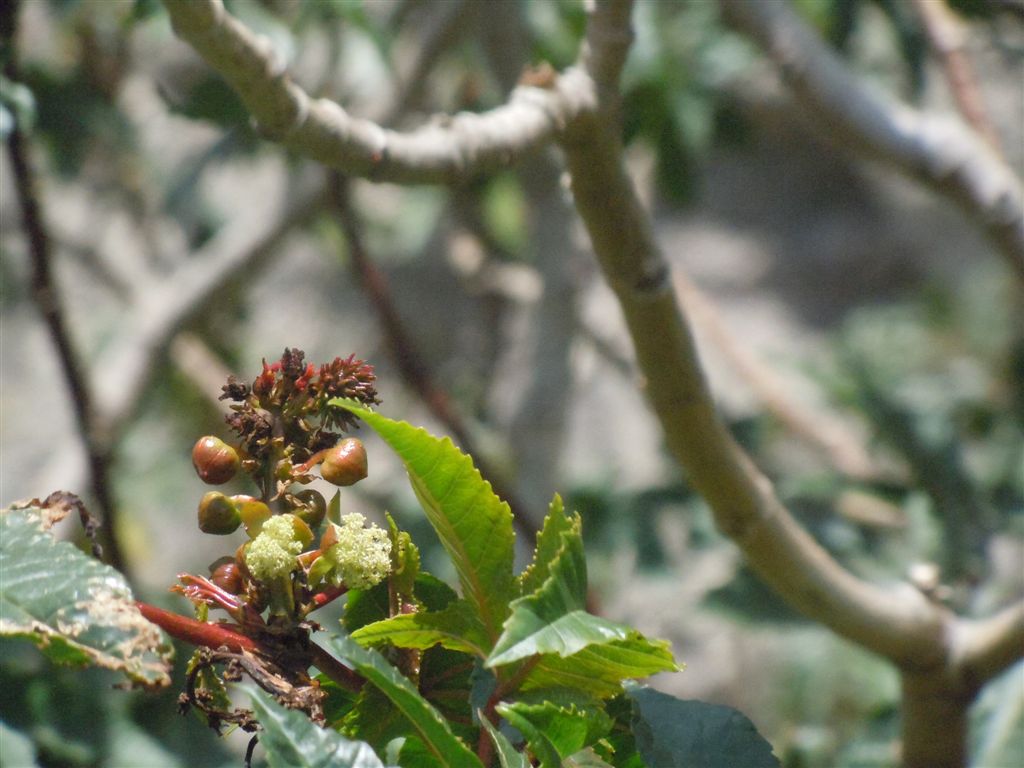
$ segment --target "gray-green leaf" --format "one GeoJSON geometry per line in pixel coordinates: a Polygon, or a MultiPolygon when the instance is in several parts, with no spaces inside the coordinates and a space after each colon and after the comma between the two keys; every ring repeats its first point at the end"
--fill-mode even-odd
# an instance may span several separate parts
{"type": "Polygon", "coordinates": [[[122,575],[112,568],[84,554],[70,543],[55,540],[49,529],[67,513],[63,510],[27,507],[0,510],[0,635],[30,639],[54,662],[76,665],[93,665],[124,672],[132,681],[151,686],[169,684],[169,663],[174,651],[161,631],[143,617],[136,607],[130,590],[122,575]]]}

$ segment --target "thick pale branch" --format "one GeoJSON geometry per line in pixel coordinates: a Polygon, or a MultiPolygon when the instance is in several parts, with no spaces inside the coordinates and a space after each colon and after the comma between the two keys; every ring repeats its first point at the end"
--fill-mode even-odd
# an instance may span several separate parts
{"type": "Polygon", "coordinates": [[[787,3],[780,0],[719,0],[729,20],[765,50],[795,93],[808,106],[831,133],[865,149],[956,202],[974,220],[981,225],[1019,279],[1024,280],[1024,189],[1020,180],[992,149],[955,118],[917,111],[867,88],[791,9],[787,3]]]}
{"type": "Polygon", "coordinates": [[[617,89],[619,78],[634,37],[630,21],[634,0],[604,0],[599,4],[591,0],[594,10],[600,5],[599,12],[591,13],[587,27],[585,45],[581,53],[581,60],[584,67],[600,88],[617,89]]]}
{"type": "Polygon", "coordinates": [[[958,641],[953,661],[958,674],[972,687],[979,687],[1024,657],[1024,600],[985,620],[959,622],[958,641]]]}
{"type": "MultiPolygon", "coordinates": [[[[913,588],[883,589],[857,579],[835,562],[795,521],[775,496],[771,486],[731,437],[718,417],[698,360],[691,333],[675,299],[668,268],[623,164],[622,149],[614,116],[618,104],[601,105],[604,118],[575,124],[562,143],[571,175],[574,198],[608,282],[616,292],[634,343],[647,394],[665,431],[669,447],[689,475],[690,481],[712,507],[719,528],[741,547],[749,563],[769,585],[804,614],[905,667],[929,666],[942,662],[942,613],[913,588]]],[[[597,15],[609,6],[598,3],[597,15]]]]}
{"type": "Polygon", "coordinates": [[[373,122],[351,116],[337,102],[311,98],[287,76],[266,41],[257,36],[226,12],[220,0],[163,0],[177,35],[189,43],[238,93],[266,136],[308,157],[350,175],[403,183],[459,183],[480,172],[511,165],[524,155],[545,146],[569,121],[595,105],[592,80],[580,69],[569,69],[548,89],[521,87],[514,90],[506,104],[483,114],[464,113],[444,117],[408,133],[388,130],[373,122]]]}

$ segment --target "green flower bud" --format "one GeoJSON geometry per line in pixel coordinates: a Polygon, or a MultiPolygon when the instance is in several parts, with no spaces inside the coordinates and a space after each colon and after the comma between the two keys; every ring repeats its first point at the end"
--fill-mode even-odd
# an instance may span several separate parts
{"type": "Polygon", "coordinates": [[[197,441],[192,451],[192,462],[199,477],[206,483],[212,485],[220,485],[227,482],[234,477],[240,466],[240,460],[236,451],[230,446],[215,436],[204,436],[197,441]]]}
{"type": "Polygon", "coordinates": [[[328,452],[321,465],[321,475],[327,482],[339,486],[351,486],[368,475],[368,461],[365,448],[360,440],[356,438],[347,438],[341,441],[328,452]]]}
{"type": "Polygon", "coordinates": [[[233,501],[220,492],[211,491],[204,495],[198,506],[198,521],[199,527],[203,532],[218,535],[227,535],[237,530],[242,521],[237,507],[233,501]]]}
{"type": "Polygon", "coordinates": [[[343,583],[353,589],[365,589],[373,586],[387,577],[391,570],[391,543],[386,531],[375,525],[365,528],[365,517],[357,512],[342,516],[340,525],[331,524],[320,543],[325,556],[333,562],[334,568],[330,578],[336,583],[343,583]]]}
{"type": "Polygon", "coordinates": [[[241,520],[250,538],[255,538],[261,532],[263,524],[274,515],[266,503],[247,495],[235,495],[230,498],[238,508],[241,520]]]}

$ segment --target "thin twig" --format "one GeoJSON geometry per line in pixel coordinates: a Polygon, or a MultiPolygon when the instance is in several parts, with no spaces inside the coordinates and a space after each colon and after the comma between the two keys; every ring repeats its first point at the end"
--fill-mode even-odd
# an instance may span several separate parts
{"type": "Polygon", "coordinates": [[[718,0],[727,19],[758,44],[773,61],[796,96],[828,127],[830,138],[844,139],[876,156],[953,201],[984,230],[1017,278],[1024,282],[1024,185],[1011,168],[983,141],[954,117],[922,112],[877,93],[863,84],[786,3],[779,0],[718,0]]]}
{"type": "Polygon", "coordinates": [[[680,271],[673,276],[673,282],[684,308],[690,316],[696,329],[705,331],[709,337],[769,413],[793,433],[810,444],[822,449],[836,468],[850,477],[864,480],[880,478],[882,474],[859,441],[851,436],[838,419],[826,414],[811,414],[791,397],[784,382],[729,330],[715,305],[692,280],[680,271]]]}
{"type": "Polygon", "coordinates": [[[920,17],[931,48],[940,61],[948,84],[961,115],[997,152],[1000,148],[999,137],[989,119],[979,92],[978,84],[971,63],[964,50],[964,30],[947,5],[933,0],[912,0],[913,6],[920,17]]]}
{"type": "MultiPolygon", "coordinates": [[[[117,533],[117,509],[111,488],[110,465],[110,444],[96,416],[92,394],[69,332],[59,291],[52,272],[53,248],[40,198],[38,182],[30,155],[29,142],[15,109],[10,114],[14,122],[8,134],[6,144],[12,167],[16,193],[20,204],[31,264],[31,286],[33,300],[42,315],[58,356],[63,375],[70,394],[78,428],[87,456],[90,486],[104,520],[102,535],[105,551],[111,565],[128,576],[127,565],[117,533]]],[[[4,64],[4,76],[12,82],[20,82],[16,44],[19,3],[15,1],[5,5],[0,22],[1,41],[7,55],[4,64]]]]}
{"type": "Polygon", "coordinates": [[[465,451],[474,457],[474,462],[482,475],[488,478],[498,496],[505,500],[513,510],[514,520],[521,534],[532,544],[536,534],[530,516],[511,489],[503,483],[484,458],[462,416],[452,404],[447,392],[437,385],[431,371],[396,308],[385,274],[378,268],[369,255],[362,236],[360,223],[349,198],[348,182],[341,174],[331,173],[329,185],[331,204],[345,237],[355,279],[367,294],[376,312],[398,372],[408,387],[418,395],[431,412],[451,433],[465,451]]]}
{"type": "Polygon", "coordinates": [[[96,400],[113,434],[117,434],[135,414],[142,397],[159,368],[157,364],[164,356],[172,339],[186,324],[213,301],[227,284],[236,279],[250,279],[278,250],[293,230],[314,215],[323,192],[321,178],[301,179],[284,193],[285,204],[278,217],[267,222],[260,212],[238,217],[169,277],[152,285],[140,287],[137,298],[122,324],[129,331],[104,351],[96,361],[96,400]]]}

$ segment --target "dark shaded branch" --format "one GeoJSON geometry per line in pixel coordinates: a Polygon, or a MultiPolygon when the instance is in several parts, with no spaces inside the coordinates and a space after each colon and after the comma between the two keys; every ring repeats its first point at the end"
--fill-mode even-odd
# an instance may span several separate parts
{"type": "Polygon", "coordinates": [[[757,43],[776,66],[797,97],[809,108],[832,135],[845,139],[917,179],[954,202],[985,231],[1017,278],[1024,281],[1024,190],[1020,180],[993,150],[955,118],[920,112],[866,88],[783,0],[719,0],[728,20],[757,43]]]}
{"type": "Polygon", "coordinates": [[[536,535],[530,516],[515,494],[487,464],[462,416],[452,404],[447,392],[437,385],[429,367],[418,351],[416,344],[397,310],[385,275],[374,263],[365,246],[359,220],[349,198],[348,181],[341,174],[333,173],[330,178],[329,186],[332,209],[340,224],[348,247],[348,254],[355,278],[367,295],[377,315],[387,344],[399,373],[406,385],[419,396],[431,412],[456,439],[464,451],[472,456],[480,473],[491,482],[496,494],[507,502],[513,510],[515,524],[531,545],[536,535]]]}
{"type": "Polygon", "coordinates": [[[673,277],[673,283],[682,304],[698,332],[705,332],[735,371],[744,381],[766,410],[795,435],[826,453],[834,467],[852,477],[860,479],[877,479],[884,476],[858,439],[850,434],[838,418],[831,415],[810,411],[793,396],[784,381],[730,331],[714,304],[688,276],[677,272],[673,277]]]}
{"type": "Polygon", "coordinates": [[[924,672],[904,672],[901,677],[902,697],[901,718],[902,746],[901,765],[905,768],[964,768],[967,764],[967,739],[969,706],[974,694],[968,692],[954,693],[949,686],[949,681],[940,673],[931,670],[924,672]]]}
{"type": "Polygon", "coordinates": [[[366,681],[359,675],[347,667],[321,647],[312,641],[309,648],[312,658],[313,665],[329,678],[345,690],[357,692],[362,688],[366,681]]]}
{"type": "Polygon", "coordinates": [[[964,31],[950,8],[943,2],[933,2],[929,0],[911,0],[921,20],[931,48],[941,63],[948,84],[960,114],[995,150],[999,151],[999,138],[987,114],[979,92],[978,85],[971,63],[964,49],[964,31]]]}
{"type": "Polygon", "coordinates": [[[256,35],[225,11],[221,0],[163,0],[177,35],[189,43],[237,92],[258,123],[264,135],[312,159],[350,175],[403,183],[459,183],[483,171],[507,167],[524,155],[547,145],[565,124],[594,105],[591,79],[578,69],[567,70],[549,89],[522,87],[514,90],[506,104],[483,114],[464,113],[443,117],[410,132],[390,131],[371,121],[350,116],[337,102],[312,98],[291,80],[275,57],[268,41],[256,35]]]}
{"type": "MultiPolygon", "coordinates": [[[[136,601],[136,606],[145,618],[158,626],[174,638],[198,646],[213,649],[224,647],[235,653],[247,652],[256,653],[261,651],[260,643],[248,636],[234,631],[228,627],[210,622],[203,622],[165,610],[141,601],[136,601]]],[[[316,644],[311,642],[309,648],[313,665],[339,685],[347,690],[358,691],[366,681],[316,644]]]]}
{"type": "Polygon", "coordinates": [[[351,203],[348,181],[340,174],[332,173],[329,182],[330,196],[333,212],[340,224],[347,246],[347,253],[354,277],[369,299],[376,313],[394,362],[403,380],[423,401],[435,417],[442,422],[457,440],[464,445],[472,440],[461,416],[452,406],[447,393],[436,385],[432,374],[400,316],[394,301],[385,274],[373,261],[367,251],[358,217],[351,203]]]}
{"type": "MultiPolygon", "coordinates": [[[[41,203],[38,183],[30,154],[29,142],[15,109],[9,110],[14,122],[7,136],[6,144],[12,167],[15,189],[21,209],[31,266],[31,294],[35,304],[42,316],[57,353],[61,369],[70,394],[77,425],[86,452],[91,490],[103,517],[102,540],[110,564],[127,575],[127,566],[117,532],[117,511],[111,486],[110,469],[110,443],[97,421],[91,392],[69,331],[60,296],[52,271],[53,247],[41,203]]],[[[0,40],[5,53],[4,76],[12,82],[20,82],[16,43],[19,2],[6,3],[0,15],[0,40]]]]}

